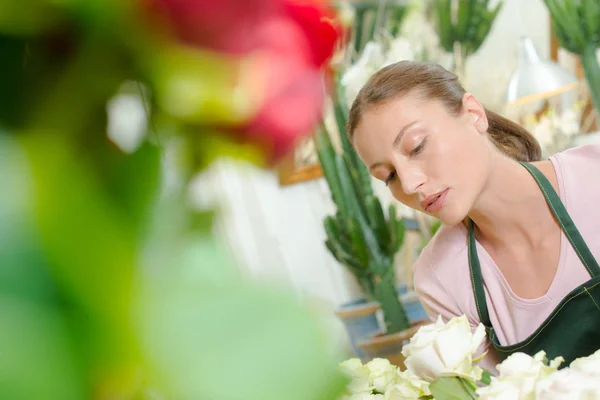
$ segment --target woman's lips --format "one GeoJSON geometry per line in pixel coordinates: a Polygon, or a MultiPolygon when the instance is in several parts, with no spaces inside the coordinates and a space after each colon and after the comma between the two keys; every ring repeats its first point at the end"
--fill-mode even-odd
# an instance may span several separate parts
{"type": "Polygon", "coordinates": [[[426,197],[421,203],[424,210],[429,213],[435,213],[439,211],[444,205],[447,194],[450,189],[445,190],[437,193],[426,197]]]}

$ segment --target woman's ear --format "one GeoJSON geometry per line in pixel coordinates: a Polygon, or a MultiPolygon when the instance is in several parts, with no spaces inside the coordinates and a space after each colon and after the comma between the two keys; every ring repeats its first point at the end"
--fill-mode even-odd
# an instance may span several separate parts
{"type": "Polygon", "coordinates": [[[470,93],[465,93],[462,100],[463,110],[468,116],[473,125],[478,132],[482,133],[486,133],[489,125],[485,109],[481,103],[470,93]]]}

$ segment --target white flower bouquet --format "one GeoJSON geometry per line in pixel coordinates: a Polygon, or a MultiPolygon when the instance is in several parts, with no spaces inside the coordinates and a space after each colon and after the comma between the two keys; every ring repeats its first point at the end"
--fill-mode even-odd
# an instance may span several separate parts
{"type": "Polygon", "coordinates": [[[340,364],[340,369],[350,379],[343,400],[458,400],[469,399],[492,400],[509,400],[600,399],[600,350],[590,356],[575,360],[566,368],[558,369],[564,361],[561,356],[549,361],[543,351],[533,356],[522,353],[514,353],[496,366],[499,375],[495,376],[476,365],[480,358],[474,356],[485,339],[485,330],[482,323],[472,332],[467,318],[463,315],[444,323],[440,316],[436,322],[422,327],[403,348],[406,369],[402,371],[399,367],[393,365],[386,359],[376,358],[364,364],[357,358],[346,360],[340,364]]]}

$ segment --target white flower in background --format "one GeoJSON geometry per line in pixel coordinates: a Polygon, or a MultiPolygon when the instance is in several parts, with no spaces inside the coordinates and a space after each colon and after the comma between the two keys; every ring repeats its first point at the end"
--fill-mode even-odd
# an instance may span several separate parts
{"type": "Polygon", "coordinates": [[[485,329],[481,323],[472,333],[467,317],[463,316],[453,318],[445,325],[440,316],[436,323],[424,326],[411,338],[410,343],[404,346],[402,353],[406,358],[405,364],[412,373],[426,380],[431,381],[443,376],[458,376],[477,381],[481,379],[482,369],[473,365],[473,356],[485,339],[485,329]]]}
{"type": "Polygon", "coordinates": [[[581,133],[580,121],[582,104],[578,103],[571,107],[566,109],[562,112],[558,112],[551,108],[538,118],[534,114],[526,117],[524,126],[530,131],[540,144],[543,150],[545,157],[561,151],[571,146],[573,137],[581,133]]]}
{"type": "Polygon", "coordinates": [[[366,367],[369,371],[369,383],[378,393],[385,393],[389,387],[395,383],[397,378],[398,368],[397,366],[392,365],[388,359],[376,358],[367,363],[366,367]]]}
{"type": "Polygon", "coordinates": [[[385,59],[382,66],[386,66],[400,61],[407,60],[414,60],[415,58],[414,52],[411,43],[406,38],[398,37],[391,42],[389,49],[385,55],[385,59]]]}
{"type": "Polygon", "coordinates": [[[366,83],[370,77],[382,68],[388,65],[404,60],[415,60],[415,55],[410,41],[403,37],[399,37],[394,39],[386,46],[387,50],[384,50],[384,46],[380,43],[372,41],[366,44],[361,56],[358,61],[348,68],[342,76],[341,83],[345,91],[347,104],[350,106],[362,88],[366,83]]]}
{"type": "Polygon", "coordinates": [[[404,19],[401,24],[400,32],[400,36],[407,39],[412,46],[414,53],[419,60],[437,62],[445,66],[446,63],[441,62],[443,58],[448,58],[440,48],[439,43],[439,37],[434,26],[426,16],[426,14],[422,8],[425,2],[418,2],[404,19]]]}
{"type": "Polygon", "coordinates": [[[497,366],[499,374],[497,378],[492,378],[491,384],[487,387],[478,389],[477,392],[483,399],[507,399],[511,397],[497,397],[505,393],[510,393],[512,397],[516,393],[517,397],[511,398],[526,400],[535,398],[536,387],[539,382],[558,370],[557,369],[564,360],[562,357],[558,357],[548,364],[545,352],[541,351],[532,357],[524,353],[514,353],[497,366]]]}
{"type": "Polygon", "coordinates": [[[579,358],[575,360],[570,364],[569,368],[580,372],[592,375],[596,375],[600,377],[600,349],[593,354],[587,357],[579,358]]]}
{"type": "Polygon", "coordinates": [[[385,58],[382,44],[375,42],[368,42],[363,50],[362,54],[358,61],[348,68],[343,75],[340,82],[345,89],[347,104],[350,106],[358,94],[360,90],[371,76],[381,68],[385,58]]]}
{"type": "Polygon", "coordinates": [[[349,27],[353,25],[355,18],[355,9],[348,2],[344,1],[340,3],[339,11],[337,15],[338,20],[340,21],[341,25],[345,27],[349,27]]]}
{"type": "Polygon", "coordinates": [[[534,137],[535,137],[543,148],[545,148],[549,146],[554,142],[555,132],[552,121],[547,116],[543,116],[537,121],[532,122],[529,129],[534,137]]]}
{"type": "Polygon", "coordinates": [[[561,400],[565,399],[574,400],[587,400],[600,399],[600,380],[598,375],[587,374],[583,372],[569,368],[567,368],[554,373],[539,382],[536,388],[536,400],[561,400]]]}
{"type": "Polygon", "coordinates": [[[580,123],[580,113],[574,108],[569,108],[561,114],[557,116],[556,121],[557,127],[562,134],[570,137],[579,134],[581,130],[580,123]]]}
{"type": "Polygon", "coordinates": [[[348,377],[350,381],[346,389],[352,394],[371,393],[374,387],[370,383],[370,371],[366,366],[362,364],[361,360],[357,358],[352,358],[340,363],[339,367],[342,373],[348,377]]]}
{"type": "Polygon", "coordinates": [[[124,151],[129,153],[135,151],[141,143],[144,138],[147,131],[148,117],[142,96],[144,89],[139,85],[134,82],[127,82],[120,87],[120,92],[108,102],[106,107],[108,119],[107,124],[107,136],[120,148],[124,151]]]}

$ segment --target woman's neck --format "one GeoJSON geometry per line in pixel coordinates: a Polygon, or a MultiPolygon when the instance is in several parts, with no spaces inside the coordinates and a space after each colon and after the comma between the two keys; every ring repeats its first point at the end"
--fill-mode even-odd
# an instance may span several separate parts
{"type": "MultiPolygon", "coordinates": [[[[529,248],[536,248],[546,237],[545,232],[551,229],[556,223],[540,189],[531,175],[523,166],[503,155],[495,154],[493,158],[489,179],[478,200],[469,214],[475,225],[475,230],[478,240],[496,248],[519,245],[529,248]]],[[[556,182],[553,167],[549,164],[553,176],[549,177],[551,182],[556,182]]]]}

